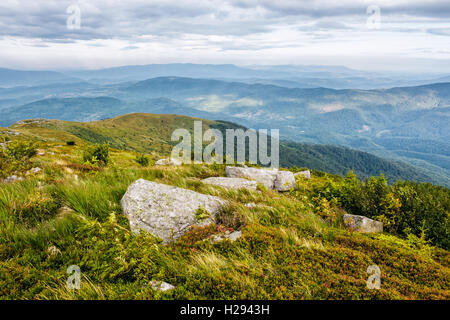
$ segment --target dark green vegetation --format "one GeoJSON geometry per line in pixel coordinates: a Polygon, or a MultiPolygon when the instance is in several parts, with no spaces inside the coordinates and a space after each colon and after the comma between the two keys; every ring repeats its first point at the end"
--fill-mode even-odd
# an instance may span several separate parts
{"type": "MultiPolygon", "coordinates": [[[[148,154],[169,156],[174,145],[179,142],[171,142],[171,133],[178,128],[187,128],[192,134],[194,120],[203,120],[204,131],[209,128],[219,129],[225,137],[225,128],[246,130],[246,128],[229,122],[197,119],[184,116],[153,114],[129,114],[105,120],[85,123],[61,121],[22,121],[12,127],[16,129],[25,130],[31,133],[40,132],[45,128],[50,130],[48,134],[52,135],[66,133],[93,143],[102,144],[106,143],[117,149],[126,149],[148,154]]],[[[437,179],[429,175],[425,171],[402,162],[383,159],[368,153],[338,146],[305,144],[285,141],[280,143],[280,165],[286,167],[304,167],[344,175],[351,169],[362,178],[378,175],[384,173],[390,182],[394,182],[399,179],[427,182],[448,185],[448,181],[437,179]]]]}
{"type": "Polygon", "coordinates": [[[372,177],[363,181],[358,180],[355,174],[351,172],[345,178],[339,177],[327,178],[327,182],[311,189],[312,199],[326,199],[332,204],[344,209],[349,213],[357,215],[363,215],[383,222],[385,231],[401,236],[432,243],[437,246],[450,250],[450,189],[426,183],[419,183],[404,181],[398,181],[390,187],[384,176],[372,177]]]}
{"type": "Polygon", "coordinates": [[[109,160],[109,148],[108,144],[96,144],[98,145],[91,146],[87,148],[84,150],[83,155],[83,161],[88,164],[93,165],[104,166],[108,164],[109,160]]]}
{"type": "Polygon", "coordinates": [[[150,160],[146,155],[142,154],[138,154],[136,157],[136,162],[141,165],[141,166],[146,167],[150,164],[150,160]]]}
{"type": "Polygon", "coordinates": [[[135,161],[140,153],[95,145],[78,136],[105,142],[130,144],[135,151],[151,141],[155,149],[145,155],[152,161],[159,159],[166,150],[166,142],[130,129],[137,126],[144,132],[159,128],[163,138],[173,125],[187,125],[192,119],[181,117],[157,116],[152,123],[141,115],[130,115],[100,122],[83,124],[53,121],[18,125],[13,128],[19,135],[10,134],[12,129],[0,130],[16,151],[8,153],[18,155],[22,162],[13,169],[26,180],[0,185],[0,297],[6,299],[364,299],[450,299],[450,255],[448,250],[449,189],[428,185],[400,181],[389,187],[382,176],[361,182],[350,175],[343,177],[313,170],[312,180],[297,178],[298,190],[282,194],[264,189],[259,191],[228,190],[201,183],[202,178],[225,175],[224,165],[185,165],[178,167],[143,167],[135,161]],[[119,203],[128,186],[138,178],[164,183],[223,198],[232,203],[218,215],[217,225],[192,229],[176,243],[165,245],[145,232],[133,236],[119,203]],[[349,232],[342,226],[342,215],[347,211],[383,219],[387,224],[385,234],[367,235],[349,232]],[[241,229],[243,236],[234,242],[211,243],[207,237],[228,229],[241,229]],[[366,286],[368,266],[376,264],[381,270],[381,290],[369,290],[366,286]],[[79,265],[82,273],[80,290],[70,290],[65,283],[69,276],[66,271],[70,265],[79,265]],[[86,164],[83,156],[89,150],[107,150],[108,165],[86,164]],[[175,285],[175,289],[164,293],[152,290],[150,280],[161,280],[175,285]],[[25,174],[34,166],[44,169],[36,174],[25,174]],[[30,153],[25,145],[38,147],[38,154],[30,153]],[[76,145],[67,145],[65,141],[75,141],[76,145]],[[256,207],[248,208],[246,203],[254,203],[256,207]]]}

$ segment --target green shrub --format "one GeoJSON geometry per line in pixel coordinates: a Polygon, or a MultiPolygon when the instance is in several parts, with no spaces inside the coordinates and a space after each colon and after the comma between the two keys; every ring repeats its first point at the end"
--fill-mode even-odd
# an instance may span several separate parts
{"type": "Polygon", "coordinates": [[[68,141],[65,143],[69,146],[73,146],[76,145],[76,142],[74,141],[68,141]]]}
{"type": "Polygon", "coordinates": [[[314,186],[311,192],[311,200],[324,198],[336,204],[352,214],[366,216],[383,222],[386,231],[405,237],[411,234],[422,238],[422,228],[426,229],[427,238],[432,244],[446,249],[450,248],[450,189],[426,183],[399,181],[390,187],[383,175],[379,177],[372,177],[363,181],[358,180],[355,174],[351,172],[344,178],[333,178],[314,186]]]}
{"type": "Polygon", "coordinates": [[[37,152],[36,146],[33,142],[27,141],[14,141],[9,143],[3,148],[0,147],[0,178],[5,177],[18,171],[24,171],[30,168],[30,160],[37,152]]]}
{"type": "Polygon", "coordinates": [[[109,160],[109,145],[107,144],[96,144],[96,145],[88,147],[85,151],[84,149],[83,157],[83,161],[86,163],[96,165],[105,166],[108,164],[109,160]]]}
{"type": "Polygon", "coordinates": [[[37,149],[34,143],[30,141],[13,141],[6,145],[5,149],[3,151],[4,155],[7,157],[12,160],[19,161],[27,161],[37,153],[37,149]]]}
{"type": "Polygon", "coordinates": [[[149,161],[150,162],[148,157],[143,154],[139,154],[138,156],[137,154],[135,161],[139,164],[144,167],[147,167],[149,165],[149,161]]]}

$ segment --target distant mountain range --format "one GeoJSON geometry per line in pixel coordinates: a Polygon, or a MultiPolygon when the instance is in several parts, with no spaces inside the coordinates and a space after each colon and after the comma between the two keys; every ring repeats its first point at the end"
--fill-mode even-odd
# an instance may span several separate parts
{"type": "MultiPolygon", "coordinates": [[[[104,119],[135,112],[162,114],[177,114],[215,120],[229,121],[251,128],[279,128],[282,137],[291,141],[314,144],[339,145],[372,153],[383,158],[400,160],[421,169],[428,177],[447,185],[450,180],[450,83],[437,83],[419,86],[366,90],[357,89],[299,88],[269,84],[228,81],[200,77],[214,76],[241,77],[248,69],[227,65],[179,65],[134,66],[91,71],[72,72],[59,82],[44,83],[49,79],[57,79],[61,75],[44,72],[42,81],[37,85],[0,88],[0,126],[8,126],[17,121],[29,118],[42,118],[75,121],[88,121],[104,119]],[[169,73],[188,75],[196,72],[197,78],[191,78],[174,76],[153,78],[140,81],[132,80],[149,74],[154,75],[169,73]],[[110,84],[95,80],[109,78],[110,84]]],[[[322,74],[327,77],[334,72],[334,79],[351,74],[361,76],[365,73],[340,67],[302,67],[279,66],[275,67],[252,67],[250,76],[265,77],[267,83],[280,81],[269,77],[283,74],[306,73],[322,74]]],[[[34,81],[40,77],[33,73],[34,81]]]]}
{"type": "Polygon", "coordinates": [[[116,83],[126,81],[140,81],[152,78],[169,76],[195,78],[222,80],[230,82],[242,82],[252,84],[256,83],[277,85],[294,88],[307,88],[324,87],[338,89],[363,89],[386,88],[397,86],[407,86],[420,85],[441,82],[448,82],[445,77],[434,75],[424,75],[368,72],[351,69],[340,66],[303,66],[289,65],[267,66],[251,66],[243,67],[230,64],[216,65],[179,63],[175,64],[159,64],[128,66],[109,68],[96,70],[74,71],[65,72],[67,75],[92,82],[101,83],[116,83]]]}
{"type": "Polygon", "coordinates": [[[205,64],[177,63],[173,64],[158,64],[127,66],[93,70],[39,71],[22,71],[7,69],[0,69],[0,87],[25,86],[43,85],[53,83],[69,83],[85,81],[98,84],[114,84],[129,81],[141,81],[152,78],[170,76],[221,80],[231,82],[270,84],[293,88],[310,88],[323,87],[337,89],[365,89],[388,88],[398,86],[412,86],[443,82],[449,82],[450,75],[444,74],[415,74],[376,72],[370,72],[351,69],[341,66],[288,65],[268,66],[238,66],[230,64],[217,65],[205,64]]]}

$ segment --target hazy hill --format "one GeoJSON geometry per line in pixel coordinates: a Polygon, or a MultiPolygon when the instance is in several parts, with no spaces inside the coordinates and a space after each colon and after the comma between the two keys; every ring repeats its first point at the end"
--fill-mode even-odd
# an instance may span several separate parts
{"type": "MultiPolygon", "coordinates": [[[[176,142],[171,142],[171,133],[178,128],[184,128],[193,132],[194,120],[203,120],[204,130],[208,128],[215,128],[224,132],[228,128],[234,129],[243,127],[229,122],[205,120],[176,115],[158,114],[147,114],[137,113],[119,116],[114,118],[90,122],[72,122],[51,120],[21,121],[11,127],[15,129],[41,134],[41,128],[50,129],[56,137],[59,131],[93,143],[107,143],[115,148],[153,154],[168,156],[176,142]]],[[[434,177],[421,169],[407,164],[403,162],[383,159],[368,153],[337,146],[304,144],[286,141],[281,141],[280,148],[280,165],[286,167],[304,167],[336,174],[345,175],[348,171],[352,170],[363,178],[383,174],[392,182],[398,179],[420,181],[426,181],[446,185],[445,180],[434,177]]]]}
{"type": "Polygon", "coordinates": [[[51,98],[39,100],[23,105],[3,109],[3,115],[0,119],[0,125],[7,126],[23,119],[36,118],[52,119],[74,121],[89,121],[105,119],[131,112],[142,113],[176,114],[213,119],[214,118],[232,118],[225,115],[218,114],[187,107],[173,100],[166,98],[161,98],[145,99],[138,102],[128,102],[109,97],[74,97],[72,98],[51,98]]]}
{"type": "Polygon", "coordinates": [[[295,65],[260,66],[238,66],[230,64],[215,65],[207,64],[176,63],[174,64],[159,64],[124,66],[93,70],[66,71],[66,75],[98,83],[117,83],[125,81],[139,81],[151,78],[172,76],[194,78],[200,78],[252,83],[273,84],[296,88],[304,88],[325,87],[337,89],[365,89],[386,88],[398,86],[410,86],[426,84],[437,82],[449,82],[441,75],[426,75],[383,73],[370,72],[351,69],[341,66],[295,65]]]}
{"type": "Polygon", "coordinates": [[[0,87],[26,86],[41,85],[47,83],[75,82],[79,80],[69,76],[57,72],[51,71],[23,71],[10,69],[0,68],[0,87]]]}

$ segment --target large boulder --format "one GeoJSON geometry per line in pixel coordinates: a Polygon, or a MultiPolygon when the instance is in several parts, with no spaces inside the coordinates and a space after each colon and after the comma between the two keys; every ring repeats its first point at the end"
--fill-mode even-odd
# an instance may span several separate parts
{"type": "Polygon", "coordinates": [[[241,178],[219,177],[211,177],[202,180],[203,183],[214,185],[222,187],[229,189],[239,189],[244,188],[250,190],[256,190],[257,186],[257,182],[241,178]]]}
{"type": "Polygon", "coordinates": [[[256,168],[234,167],[226,166],[226,173],[227,177],[242,178],[254,180],[262,184],[268,188],[273,189],[279,191],[286,191],[295,188],[295,178],[292,172],[288,171],[280,171],[277,169],[262,169],[256,168]]]}
{"type": "Polygon", "coordinates": [[[160,166],[178,166],[182,164],[182,162],[176,159],[168,158],[164,159],[161,159],[157,161],[156,161],[155,165],[160,166]]]}
{"type": "Polygon", "coordinates": [[[192,226],[204,226],[213,223],[216,214],[225,203],[225,201],[217,197],[202,194],[189,190],[140,179],[130,185],[121,202],[124,213],[129,220],[131,229],[134,233],[144,230],[162,239],[164,243],[176,240],[180,237],[192,226]]]}
{"type": "Polygon", "coordinates": [[[378,233],[383,232],[383,223],[375,220],[373,220],[364,216],[357,215],[345,214],[343,218],[345,225],[352,231],[364,233],[378,233]]]}

